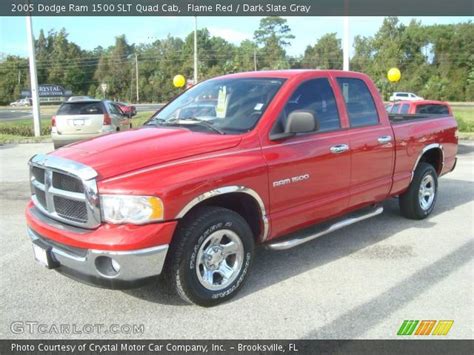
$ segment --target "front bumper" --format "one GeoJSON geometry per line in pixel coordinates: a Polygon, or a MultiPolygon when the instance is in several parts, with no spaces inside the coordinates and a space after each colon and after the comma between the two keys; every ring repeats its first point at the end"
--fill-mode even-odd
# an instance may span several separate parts
{"type": "Polygon", "coordinates": [[[137,287],[152,279],[161,273],[166,257],[168,249],[168,244],[142,249],[127,251],[113,251],[107,250],[85,249],[67,246],[46,238],[29,228],[28,229],[28,235],[32,242],[48,252],[50,260],[49,268],[52,268],[65,275],[86,283],[109,288],[128,288],[137,287]],[[119,265],[118,271],[112,267],[112,260],[119,265]]]}

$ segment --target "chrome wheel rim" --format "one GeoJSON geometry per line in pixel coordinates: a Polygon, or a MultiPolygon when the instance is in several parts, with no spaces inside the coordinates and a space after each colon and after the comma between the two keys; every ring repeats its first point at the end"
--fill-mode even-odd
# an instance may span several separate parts
{"type": "Polygon", "coordinates": [[[420,206],[423,210],[427,210],[432,206],[435,196],[436,191],[435,190],[435,182],[434,178],[430,175],[426,175],[422,180],[420,185],[419,194],[419,202],[420,206]]]}
{"type": "Polygon", "coordinates": [[[197,266],[196,271],[198,279],[202,286],[209,290],[216,291],[224,289],[233,283],[239,274],[243,264],[244,250],[243,243],[236,233],[228,229],[224,229],[212,233],[207,237],[201,245],[198,252],[196,262],[197,266]]]}

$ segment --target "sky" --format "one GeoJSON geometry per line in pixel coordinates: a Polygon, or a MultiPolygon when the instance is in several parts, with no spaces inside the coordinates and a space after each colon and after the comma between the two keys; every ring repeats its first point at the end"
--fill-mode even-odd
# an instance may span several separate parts
{"type": "MultiPolygon", "coordinates": [[[[98,46],[107,47],[114,44],[114,37],[125,34],[129,43],[150,43],[158,39],[165,38],[168,34],[183,38],[194,29],[194,17],[33,17],[33,29],[36,38],[41,28],[47,33],[50,29],[58,30],[64,27],[69,34],[69,40],[76,43],[83,49],[91,50],[98,46]]],[[[295,38],[287,49],[287,53],[293,56],[302,55],[308,45],[314,45],[319,38],[327,33],[336,32],[338,38],[342,38],[343,24],[343,17],[287,17],[288,23],[295,38]]],[[[207,27],[212,35],[220,36],[232,43],[237,44],[246,39],[252,39],[253,33],[258,27],[261,17],[198,17],[198,28],[207,27]]],[[[24,17],[0,17],[0,54],[27,56],[26,22],[24,17]]],[[[376,33],[383,21],[383,17],[350,17],[350,30],[351,44],[356,35],[371,36],[376,33]]],[[[451,24],[473,20],[473,17],[420,17],[416,19],[426,25],[439,24],[451,24]]],[[[409,23],[412,17],[399,17],[400,21],[405,24],[409,23]]]]}

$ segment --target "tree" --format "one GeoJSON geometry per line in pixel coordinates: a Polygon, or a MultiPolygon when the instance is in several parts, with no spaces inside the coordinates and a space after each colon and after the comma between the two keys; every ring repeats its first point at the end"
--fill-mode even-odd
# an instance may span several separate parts
{"type": "MultiPolygon", "coordinates": [[[[258,49],[257,45],[253,41],[249,40],[245,40],[241,42],[239,47],[235,49],[235,52],[233,60],[233,67],[232,72],[244,71],[251,71],[255,69],[254,56],[258,49]]],[[[257,60],[257,66],[259,64],[257,60]]]]}
{"type": "Polygon", "coordinates": [[[374,57],[374,51],[372,38],[360,36],[356,36],[354,40],[354,55],[351,60],[351,69],[355,71],[364,72],[369,73],[374,57]]]}
{"type": "Polygon", "coordinates": [[[27,73],[27,59],[16,56],[10,56],[10,55],[0,61],[0,104],[8,104],[13,101],[19,99],[22,88],[27,88],[29,84],[29,76],[27,73]]]}
{"type": "Polygon", "coordinates": [[[182,39],[169,36],[167,38],[155,41],[153,44],[144,46],[137,48],[143,60],[140,69],[141,85],[140,89],[145,101],[164,102],[179,94],[179,90],[172,85],[172,78],[176,75],[182,73],[182,69],[184,65],[182,54],[184,43],[182,39]]]}
{"type": "Polygon", "coordinates": [[[334,69],[342,69],[343,55],[341,45],[341,40],[336,37],[336,33],[330,33],[321,37],[313,47],[309,46],[306,49],[302,61],[302,67],[305,68],[334,69]]]}
{"type": "Polygon", "coordinates": [[[101,55],[95,75],[95,79],[100,83],[98,84],[104,83],[108,85],[106,97],[118,99],[128,97],[129,93],[131,73],[134,67],[134,62],[130,57],[133,52],[133,46],[128,45],[125,35],[116,37],[115,45],[111,47],[101,55]]]}
{"type": "Polygon", "coordinates": [[[286,24],[287,20],[280,17],[265,17],[260,20],[259,28],[254,33],[254,38],[256,42],[261,48],[259,51],[259,60],[263,65],[264,69],[277,69],[288,68],[289,64],[286,55],[285,47],[291,45],[290,40],[295,38],[291,33],[290,27],[286,24]]]}
{"type": "MultiPolygon", "coordinates": [[[[426,98],[461,101],[474,99],[474,24],[470,21],[458,24],[425,26],[414,20],[407,25],[402,25],[396,17],[387,17],[374,36],[365,37],[357,36],[354,42],[354,55],[351,59],[351,70],[365,72],[372,77],[386,99],[394,91],[412,91],[426,98]],[[386,77],[387,71],[392,67],[398,67],[403,74],[399,83],[389,83],[386,77]]],[[[40,32],[35,44],[39,84],[59,84],[75,93],[102,97],[101,83],[108,83],[107,97],[132,101],[135,97],[135,54],[138,54],[139,72],[139,88],[141,100],[145,102],[164,102],[182,92],[172,85],[172,78],[177,74],[183,74],[187,78],[193,78],[194,35],[190,33],[183,39],[171,36],[158,40],[151,44],[129,44],[124,36],[117,37],[114,45],[108,48],[98,47],[92,50],[84,50],[68,39],[68,33],[63,29],[58,31],[40,32]]],[[[255,41],[245,40],[237,46],[218,36],[211,36],[206,28],[198,30],[199,80],[228,73],[253,70],[255,51],[259,69],[314,68],[342,68],[341,43],[334,33],[326,34],[307,47],[303,56],[288,56],[285,52],[293,37],[285,19],[278,17],[266,17],[261,20],[259,27],[255,32],[255,41]]],[[[19,98],[22,89],[29,89],[28,58],[3,55],[0,59],[0,101],[4,104],[19,98]]]]}

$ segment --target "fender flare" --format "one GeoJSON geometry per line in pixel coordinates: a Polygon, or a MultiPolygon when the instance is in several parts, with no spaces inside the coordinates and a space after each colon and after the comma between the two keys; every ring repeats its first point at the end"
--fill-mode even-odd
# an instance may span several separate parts
{"type": "Polygon", "coordinates": [[[420,154],[419,155],[412,169],[410,182],[410,184],[413,179],[414,175],[414,173],[423,155],[427,152],[434,149],[439,149],[441,153],[441,163],[440,176],[444,166],[444,157],[445,159],[444,149],[442,145],[438,143],[433,143],[424,147],[420,154]]]}
{"type": "Polygon", "coordinates": [[[245,186],[232,185],[222,187],[208,191],[194,198],[189,202],[181,210],[176,216],[175,219],[180,219],[184,217],[190,210],[202,202],[208,199],[218,196],[226,194],[235,193],[242,193],[246,194],[250,196],[254,199],[258,206],[260,210],[261,216],[261,221],[263,229],[262,234],[260,237],[260,241],[263,242],[267,239],[269,232],[269,222],[263,200],[260,196],[256,191],[245,186]]]}

